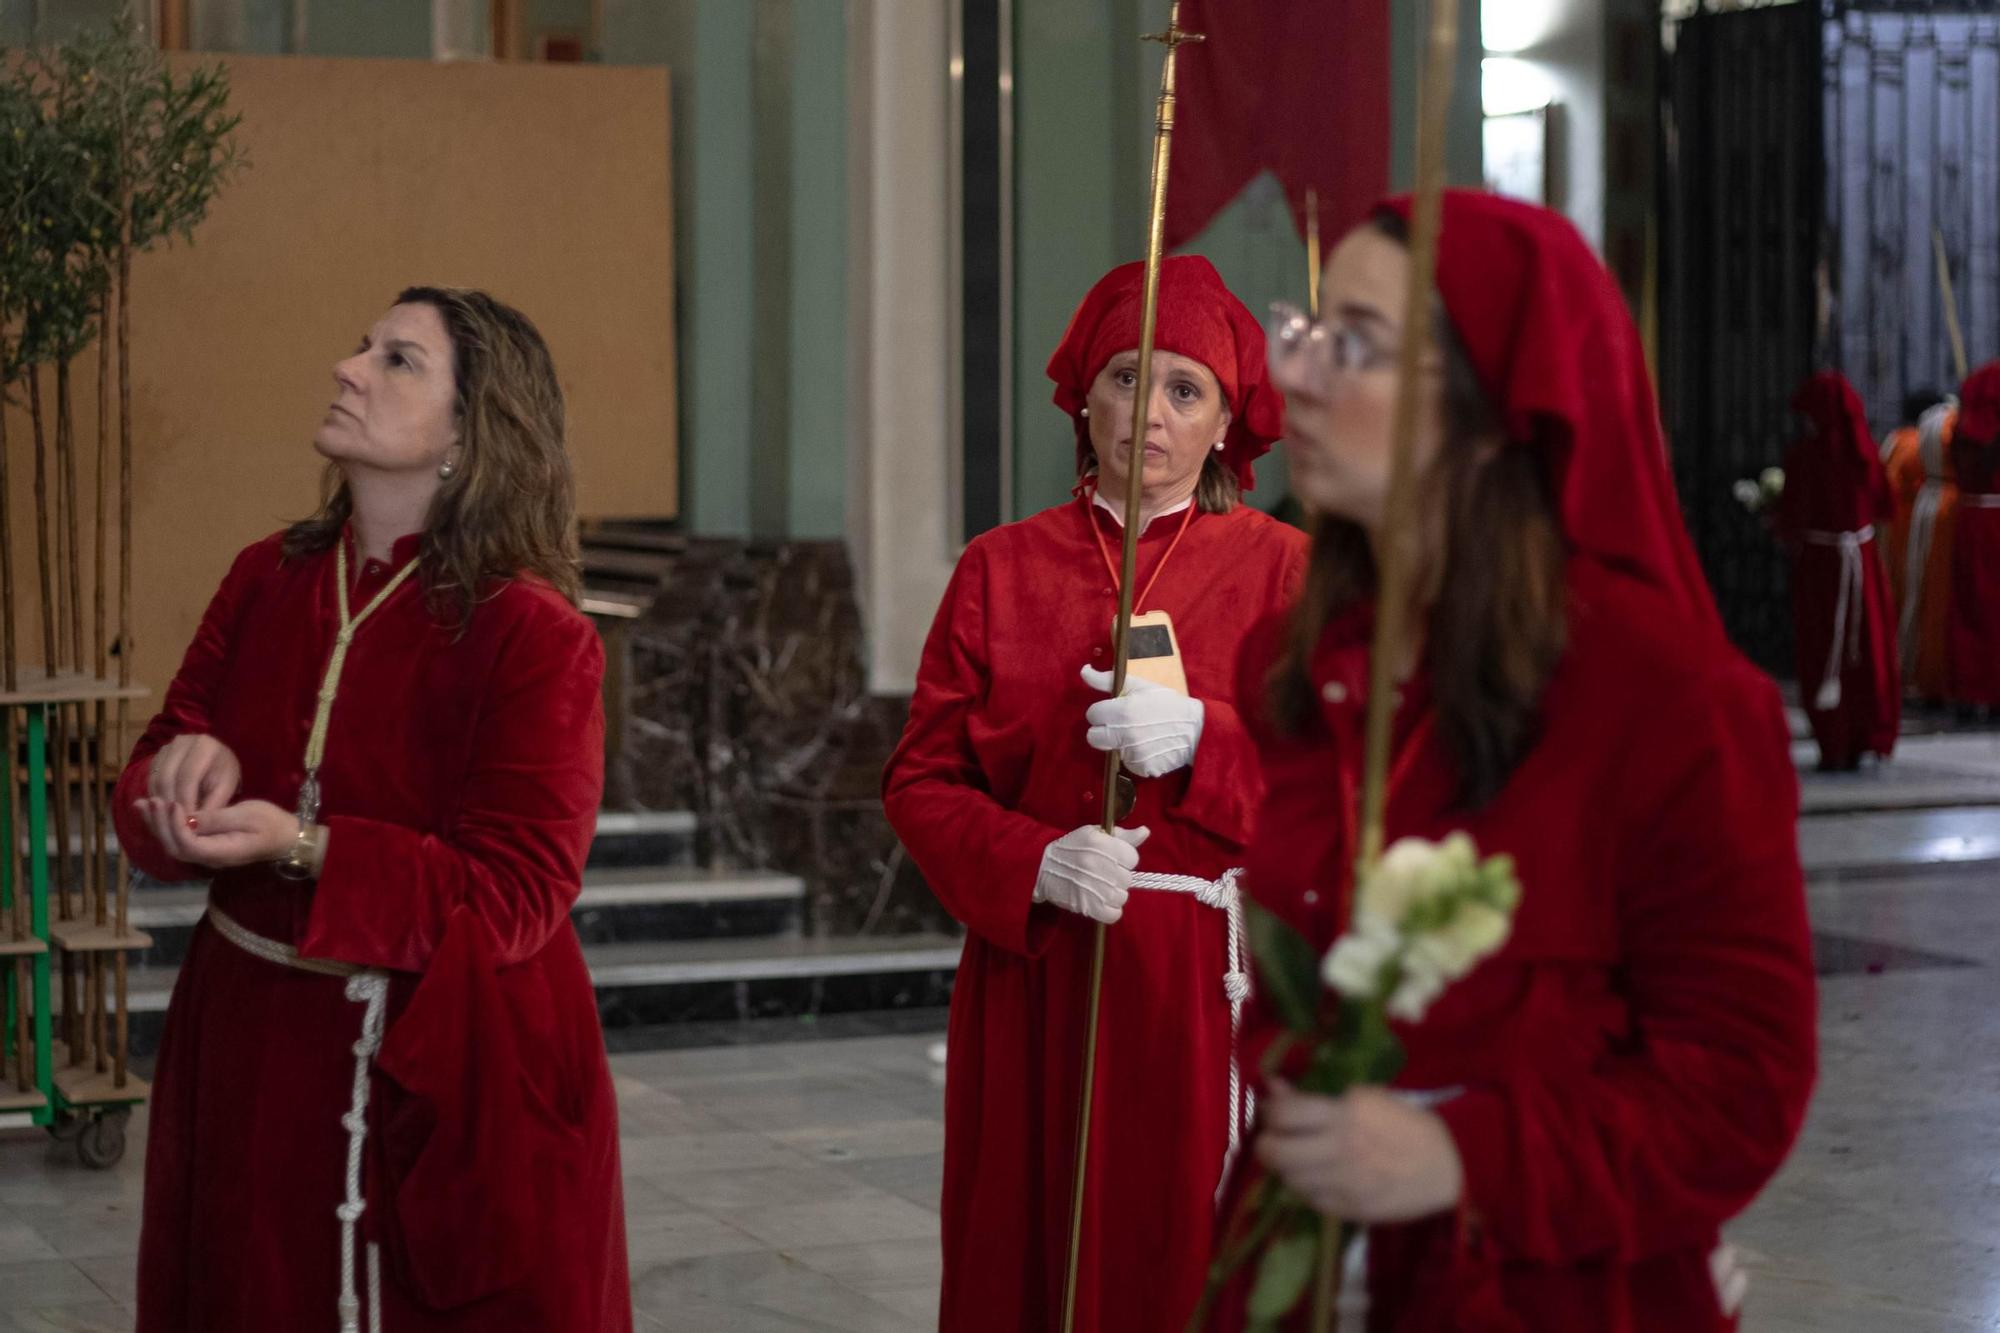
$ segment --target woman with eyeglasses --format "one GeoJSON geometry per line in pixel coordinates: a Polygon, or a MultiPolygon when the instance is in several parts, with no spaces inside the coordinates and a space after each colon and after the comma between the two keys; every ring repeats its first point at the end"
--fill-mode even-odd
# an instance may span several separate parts
{"type": "Polygon", "coordinates": [[[969,930],[953,993],[947,1057],[941,1328],[963,1333],[1060,1326],[1094,934],[1107,924],[1094,1114],[1075,1309],[1078,1329],[1178,1330],[1197,1299],[1210,1248],[1214,1194],[1245,1109],[1231,1064],[1236,1014],[1246,990],[1234,886],[1259,789],[1253,745],[1233,703],[1238,645],[1247,627],[1291,601],[1303,558],[1304,536],[1238,501],[1283,421],[1266,373],[1263,330],[1203,258],[1174,256],[1162,264],[1151,387],[1143,420],[1143,502],[1135,584],[1137,662],[1125,696],[1107,699],[1133,416],[1144,265],[1115,268],[1086,295],[1048,366],[1057,404],[1073,425],[1078,483],[1073,501],[980,536],[963,553],[925,647],[907,729],[884,774],[886,812],[939,899],[969,930]],[[1115,836],[1100,831],[1106,751],[1120,755],[1123,818],[1115,836]]]}
{"type": "MultiPolygon", "coordinates": [[[[1281,322],[1272,373],[1286,396],[1292,486],[1319,518],[1300,604],[1265,623],[1247,645],[1240,708],[1260,740],[1267,794],[1245,876],[1252,896],[1326,950],[1348,924],[1377,551],[1403,541],[1416,561],[1416,640],[1393,666],[1397,687],[1386,831],[1389,840],[1467,832],[1482,853],[1514,856],[1523,893],[1509,940],[1412,1023],[1396,1025],[1409,1056],[1394,1088],[1311,1096],[1274,1077],[1235,1188],[1253,1171],[1272,1173],[1324,1213],[1368,1228],[1368,1328],[1402,1333],[1684,1332],[1733,1328],[1743,1289],[1717,1233],[1769,1180],[1797,1136],[1815,1074],[1815,990],[1796,839],[1797,787],[1779,695],[1727,642],[1677,508],[1640,344],[1615,284],[1569,223],[1547,209],[1456,190],[1444,197],[1435,327],[1423,352],[1412,525],[1385,532],[1383,514],[1408,283],[1407,200],[1386,205],[1331,252],[1321,292],[1329,326],[1281,322]]],[[[1246,1076],[1257,1075],[1276,1022],[1253,1011],[1243,1045],[1246,1076]]],[[[1241,1318],[1240,1290],[1221,1321],[1241,1318]]]]}

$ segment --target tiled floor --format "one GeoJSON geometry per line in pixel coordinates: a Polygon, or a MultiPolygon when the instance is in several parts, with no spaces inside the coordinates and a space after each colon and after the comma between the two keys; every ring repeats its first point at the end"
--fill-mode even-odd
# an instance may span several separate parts
{"type": "MultiPolygon", "coordinates": [[[[1944,739],[1906,751],[1907,771],[1807,779],[1809,816],[1800,830],[1822,956],[1823,1079],[1801,1144],[1772,1188],[1731,1230],[1754,1275],[1745,1327],[1753,1333],[1942,1333],[2000,1328],[2000,865],[1978,839],[2000,840],[2000,807],[1978,805],[2000,791],[2000,741],[1944,739]],[[1918,783],[1933,785],[1919,802],[1902,798],[1918,783]]],[[[634,1298],[641,1328],[754,1333],[795,1329],[896,1333],[933,1327],[938,1274],[936,1201],[942,1133],[940,1072],[927,1055],[934,1033],[896,1033],[613,1055],[621,1106],[634,1298]]],[[[0,1134],[0,1330],[129,1330],[144,1118],[133,1124],[133,1153],[113,1172],[91,1173],[36,1133],[0,1134]]]]}

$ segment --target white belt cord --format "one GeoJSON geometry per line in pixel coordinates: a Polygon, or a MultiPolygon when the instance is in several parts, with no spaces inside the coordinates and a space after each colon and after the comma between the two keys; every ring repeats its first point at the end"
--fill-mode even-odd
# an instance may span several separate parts
{"type": "MultiPolygon", "coordinates": [[[[317,974],[346,977],[345,998],[364,1006],[360,1036],[352,1045],[355,1067],[350,1107],[340,1120],[348,1135],[345,1199],[335,1210],[341,1224],[341,1289],[337,1304],[341,1333],[360,1333],[362,1304],[357,1276],[356,1245],[359,1221],[366,1207],[361,1179],[371,1064],[382,1043],[388,994],[388,974],[340,962],[302,957],[296,947],[255,934],[212,904],[208,908],[208,917],[220,935],[253,956],[274,964],[317,974]]],[[[381,1333],[379,1247],[371,1242],[366,1248],[369,1330],[381,1333]]]]}
{"type": "Polygon", "coordinates": [[[1969,507],[1985,509],[2000,509],[2000,494],[1990,493],[1961,493],[1960,500],[1961,504],[1969,507]]]}
{"type": "Polygon", "coordinates": [[[1826,672],[1815,694],[1813,706],[1820,711],[1829,711],[1840,707],[1842,694],[1840,680],[1843,664],[1858,661],[1861,628],[1865,613],[1865,579],[1861,552],[1865,544],[1874,538],[1874,527],[1869,525],[1855,531],[1837,532],[1807,531],[1803,537],[1807,544],[1838,548],[1841,562],[1832,641],[1826,672]]]}
{"type": "Polygon", "coordinates": [[[1243,870],[1239,867],[1228,869],[1214,882],[1193,876],[1141,872],[1134,874],[1131,884],[1133,889],[1190,894],[1205,906],[1224,911],[1227,924],[1227,969],[1222,980],[1231,1011],[1231,1046],[1229,1064],[1229,1124],[1228,1151],[1223,1164],[1222,1180],[1226,1181],[1243,1133],[1255,1112],[1254,1095],[1243,1088],[1236,1058],[1244,1003],[1250,995],[1251,983],[1247,962],[1241,896],[1237,881],[1243,870]]]}

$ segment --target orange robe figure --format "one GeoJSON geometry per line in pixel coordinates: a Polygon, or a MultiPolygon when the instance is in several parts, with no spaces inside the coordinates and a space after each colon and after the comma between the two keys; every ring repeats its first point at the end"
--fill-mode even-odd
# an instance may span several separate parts
{"type": "Polygon", "coordinates": [[[1896,512],[1885,550],[1898,613],[1899,641],[1906,693],[1928,702],[1943,701],[1948,695],[1946,643],[1951,591],[1953,538],[1958,499],[1949,452],[1957,412],[1945,403],[1927,410],[1918,426],[1897,431],[1885,464],[1896,512]]]}

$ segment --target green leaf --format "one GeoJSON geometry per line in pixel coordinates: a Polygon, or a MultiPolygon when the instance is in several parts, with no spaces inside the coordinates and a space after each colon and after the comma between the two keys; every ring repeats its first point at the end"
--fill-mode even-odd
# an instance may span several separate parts
{"type": "Polygon", "coordinates": [[[1246,931],[1263,992],[1285,1026],[1297,1032],[1311,1033],[1317,1024],[1321,988],[1319,974],[1320,957],[1303,936],[1275,915],[1251,901],[1246,904],[1246,931]]]}
{"type": "Polygon", "coordinates": [[[1315,1269],[1321,1221],[1313,1216],[1271,1244],[1264,1252],[1246,1303],[1246,1314],[1252,1322],[1278,1320],[1291,1311],[1304,1295],[1315,1269]]]}

